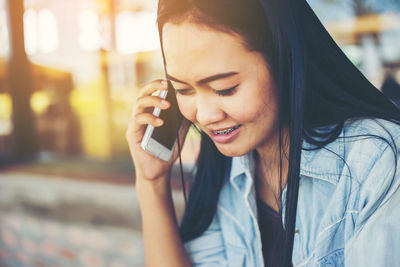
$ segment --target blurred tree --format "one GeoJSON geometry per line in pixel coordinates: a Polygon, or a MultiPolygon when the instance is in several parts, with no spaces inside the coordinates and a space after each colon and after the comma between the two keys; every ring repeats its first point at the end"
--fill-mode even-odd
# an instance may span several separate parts
{"type": "Polygon", "coordinates": [[[33,112],[31,108],[30,101],[32,89],[31,72],[31,66],[29,62],[25,51],[23,23],[24,5],[23,0],[7,0],[8,27],[10,38],[10,51],[8,61],[8,73],[10,94],[12,101],[13,141],[13,153],[17,160],[24,159],[22,160],[33,158],[36,154],[38,147],[33,112]]]}

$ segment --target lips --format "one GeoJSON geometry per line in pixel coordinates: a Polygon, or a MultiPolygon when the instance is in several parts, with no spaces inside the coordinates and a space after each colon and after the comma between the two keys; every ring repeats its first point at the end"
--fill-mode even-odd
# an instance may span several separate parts
{"type": "Polygon", "coordinates": [[[227,144],[233,141],[238,135],[240,131],[241,125],[236,125],[236,126],[229,128],[228,128],[221,130],[211,130],[210,133],[211,131],[210,135],[214,142],[222,144],[227,144]]]}
{"type": "Polygon", "coordinates": [[[210,131],[214,134],[219,135],[225,135],[230,133],[234,131],[240,127],[242,125],[238,125],[234,126],[234,127],[222,130],[220,130],[210,131]]]}

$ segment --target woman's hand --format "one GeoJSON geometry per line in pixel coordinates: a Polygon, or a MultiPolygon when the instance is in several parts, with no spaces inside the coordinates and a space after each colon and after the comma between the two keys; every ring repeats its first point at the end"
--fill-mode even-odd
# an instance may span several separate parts
{"type": "MultiPolygon", "coordinates": [[[[136,175],[136,179],[155,180],[160,178],[163,179],[167,179],[171,166],[178,156],[178,150],[176,145],[174,151],[174,152],[170,160],[166,162],[159,159],[142,149],[141,143],[147,124],[149,124],[155,127],[160,127],[164,122],[159,118],[152,114],[154,107],[157,107],[163,110],[167,109],[171,106],[169,102],[157,96],[152,95],[154,92],[168,89],[168,84],[166,80],[157,80],[151,82],[143,87],[140,91],[133,108],[132,114],[126,134],[126,138],[128,142],[130,151],[135,168],[136,175]]],[[[182,145],[188,129],[189,124],[186,120],[179,134],[180,138],[180,144],[182,145]]]]}
{"type": "MultiPolygon", "coordinates": [[[[163,122],[151,113],[155,106],[163,110],[170,108],[170,103],[151,93],[158,91],[167,90],[168,85],[166,81],[157,80],[146,85],[141,89],[138,97],[136,100],[126,134],[126,138],[128,142],[132,158],[135,166],[136,180],[136,188],[141,211],[143,240],[146,261],[146,265],[151,266],[191,266],[190,260],[186,252],[180,239],[169,180],[169,171],[178,154],[178,150],[176,145],[173,155],[169,161],[165,162],[153,156],[142,149],[141,144],[147,124],[157,127],[161,126],[163,122]]],[[[182,145],[186,135],[189,124],[186,120],[179,134],[182,145]]]]}

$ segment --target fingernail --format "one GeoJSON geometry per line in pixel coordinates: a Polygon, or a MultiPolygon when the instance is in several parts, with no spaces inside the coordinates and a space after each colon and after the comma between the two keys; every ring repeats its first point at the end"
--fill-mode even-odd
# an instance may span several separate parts
{"type": "Polygon", "coordinates": [[[162,105],[167,106],[169,105],[169,102],[165,100],[161,100],[162,105]]]}
{"type": "Polygon", "coordinates": [[[168,85],[168,82],[166,80],[162,80],[161,83],[163,85],[168,85]]]}
{"type": "Polygon", "coordinates": [[[157,118],[156,121],[157,124],[160,125],[163,123],[163,120],[159,118],[157,118]]]}

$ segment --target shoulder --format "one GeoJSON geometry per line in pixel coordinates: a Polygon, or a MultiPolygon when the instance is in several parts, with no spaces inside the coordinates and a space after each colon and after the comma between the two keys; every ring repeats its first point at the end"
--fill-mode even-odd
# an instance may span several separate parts
{"type": "MultiPolygon", "coordinates": [[[[300,232],[311,233],[303,237],[299,235],[297,245],[294,250],[300,247],[309,247],[321,260],[329,259],[331,254],[349,247],[362,244],[372,236],[382,238],[383,234],[389,237],[393,236],[393,230],[400,217],[400,210],[393,211],[400,196],[400,170],[397,156],[400,146],[400,125],[388,121],[376,119],[347,120],[338,138],[323,148],[309,151],[303,150],[302,155],[301,170],[303,175],[300,181],[298,207],[299,228],[300,232]],[[351,244],[350,240],[356,240],[351,244]]],[[[347,249],[346,262],[350,259],[347,249]]],[[[377,254],[371,254],[370,261],[377,254]]],[[[310,258],[308,254],[303,258],[310,258]]]]}
{"type": "Polygon", "coordinates": [[[341,135],[338,141],[343,143],[343,158],[346,162],[347,166],[354,174],[354,178],[358,178],[361,182],[365,182],[368,177],[370,178],[380,174],[381,179],[392,173],[392,177],[395,171],[400,145],[400,125],[381,119],[363,119],[356,121],[350,121],[346,122],[341,135]]]}
{"type": "Polygon", "coordinates": [[[341,177],[357,177],[361,179],[366,176],[372,167],[385,168],[394,166],[394,162],[397,161],[397,154],[400,147],[400,126],[392,122],[380,119],[354,119],[346,121],[340,134],[335,141],[328,144],[325,147],[315,150],[306,149],[312,147],[307,143],[303,143],[303,148],[301,162],[301,172],[305,175],[326,180],[333,183],[337,183],[341,177]],[[382,160],[383,155],[387,156],[382,160]]]}
{"type": "Polygon", "coordinates": [[[362,140],[369,140],[379,149],[383,149],[389,145],[398,144],[400,135],[400,125],[396,124],[396,123],[381,119],[367,118],[362,119],[355,119],[347,120],[344,125],[342,133],[338,138],[347,138],[349,145],[354,140],[356,145],[363,144],[362,140]]]}
{"type": "Polygon", "coordinates": [[[353,183],[358,190],[359,208],[368,214],[389,200],[394,192],[400,187],[400,165],[398,161],[400,149],[400,126],[392,122],[380,119],[366,119],[358,121],[349,122],[347,126],[344,128],[345,132],[344,136],[350,140],[346,143],[345,158],[352,175],[353,183]]]}
{"type": "MultiPolygon", "coordinates": [[[[395,123],[380,119],[359,119],[346,121],[341,133],[337,139],[323,148],[317,150],[304,152],[305,156],[302,156],[302,172],[309,177],[318,179],[310,179],[315,183],[321,180],[327,181],[333,186],[331,190],[335,191],[347,192],[352,195],[355,202],[353,208],[360,211],[363,210],[363,218],[367,218],[376,208],[382,205],[390,199],[394,192],[400,188],[400,165],[398,161],[400,145],[400,126],[395,123]]],[[[319,183],[323,187],[328,185],[319,183]]]]}

